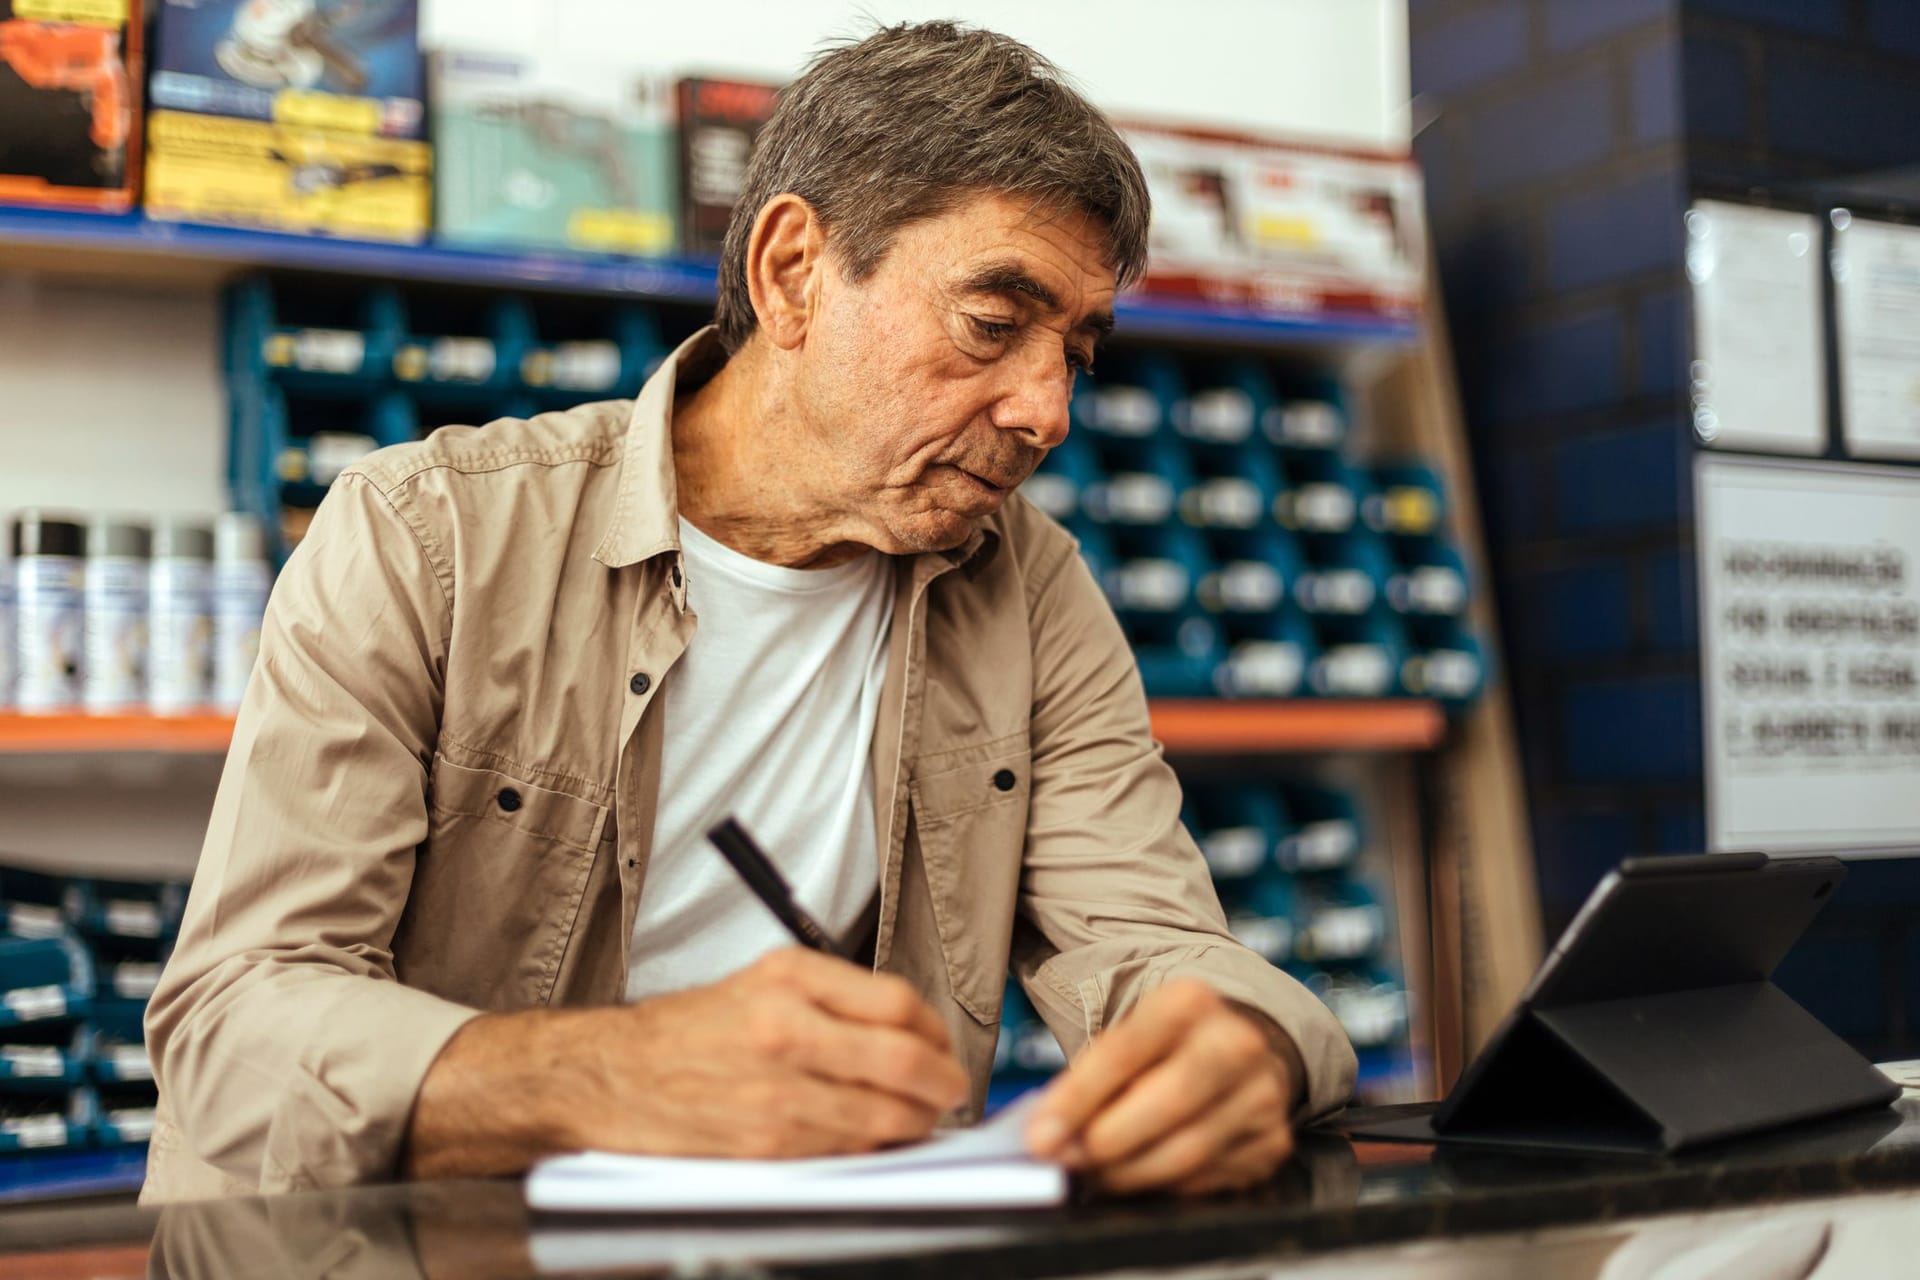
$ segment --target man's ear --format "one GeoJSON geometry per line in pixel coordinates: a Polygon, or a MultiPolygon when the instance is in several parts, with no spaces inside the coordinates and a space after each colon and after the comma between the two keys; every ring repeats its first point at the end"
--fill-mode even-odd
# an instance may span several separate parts
{"type": "Polygon", "coordinates": [[[825,265],[825,228],[810,204],[793,193],[783,193],[768,201],[760,210],[750,234],[745,263],[747,284],[759,331],[779,349],[792,349],[801,344],[820,294],[820,275],[825,265]]]}

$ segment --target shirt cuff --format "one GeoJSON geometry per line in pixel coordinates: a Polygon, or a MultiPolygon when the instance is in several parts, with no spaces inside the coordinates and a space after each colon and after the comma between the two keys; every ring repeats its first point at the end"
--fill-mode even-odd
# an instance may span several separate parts
{"type": "Polygon", "coordinates": [[[394,1178],[416,1097],[429,1068],[453,1035],[480,1012],[394,981],[362,979],[325,1007],[311,1012],[315,1033],[298,1058],[291,1078],[270,1120],[259,1188],[265,1194],[355,1185],[394,1178]]]}
{"type": "Polygon", "coordinates": [[[1262,1013],[1293,1040],[1307,1074],[1304,1101],[1295,1119],[1304,1125],[1343,1108],[1351,1098],[1357,1075],[1357,1059],[1348,1037],[1330,1009],[1299,982],[1250,951],[1236,947],[1214,946],[1181,957],[1159,973],[1159,982],[1192,977],[1207,983],[1219,996],[1262,1013]]]}

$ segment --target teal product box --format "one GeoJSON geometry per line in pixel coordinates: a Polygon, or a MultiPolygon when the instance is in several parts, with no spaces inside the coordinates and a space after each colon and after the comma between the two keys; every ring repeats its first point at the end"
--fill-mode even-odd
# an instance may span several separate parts
{"type": "Polygon", "coordinates": [[[433,117],[438,157],[435,188],[438,238],[453,246],[555,249],[638,255],[671,253],[677,241],[677,160],[672,84],[631,70],[559,60],[446,50],[432,57],[433,117]]]}

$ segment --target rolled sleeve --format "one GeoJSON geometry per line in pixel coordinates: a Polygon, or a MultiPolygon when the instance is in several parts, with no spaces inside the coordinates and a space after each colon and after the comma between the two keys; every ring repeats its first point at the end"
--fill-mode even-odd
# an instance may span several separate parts
{"type": "Polygon", "coordinates": [[[1033,785],[1014,967],[1029,997],[1070,1055],[1150,991],[1172,978],[1198,977],[1222,995],[1265,1014],[1297,1044],[1308,1076],[1304,1116],[1316,1117],[1344,1106],[1353,1089],[1357,1063],[1351,1046],[1333,1013],[1300,983],[1241,944],[1230,934],[1204,859],[1180,822],[1181,788],[1152,736],[1139,672],[1117,621],[1083,562],[1068,544],[1056,571],[1035,575],[1029,607],[1034,638],[1033,785]]]}
{"type": "MultiPolygon", "coordinates": [[[[146,1026],[164,1111],[180,1130],[182,1153],[265,1192],[344,1185],[392,1176],[419,1084],[444,1043],[476,1012],[399,983],[391,946],[408,899],[417,847],[427,838],[427,771],[438,725],[450,598],[437,546],[366,477],[351,471],[337,481],[272,592],[255,672],[240,710],[177,947],[151,1002],[146,1026]]],[[[167,1199],[166,1171],[156,1164],[150,1198],[167,1199]]]]}

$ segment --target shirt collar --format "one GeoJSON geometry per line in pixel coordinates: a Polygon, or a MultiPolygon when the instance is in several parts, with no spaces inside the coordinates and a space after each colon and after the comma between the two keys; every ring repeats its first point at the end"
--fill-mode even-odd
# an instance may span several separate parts
{"type": "MultiPolygon", "coordinates": [[[[593,557],[610,568],[622,568],[680,548],[676,482],[671,436],[674,405],[678,391],[697,389],[724,367],[727,357],[716,328],[708,325],[691,336],[664,360],[637,397],[628,428],[619,473],[615,510],[593,557]]],[[[965,566],[970,574],[984,568],[996,555],[1000,539],[995,520],[974,527],[960,546],[920,557],[942,568],[965,566]]]]}

